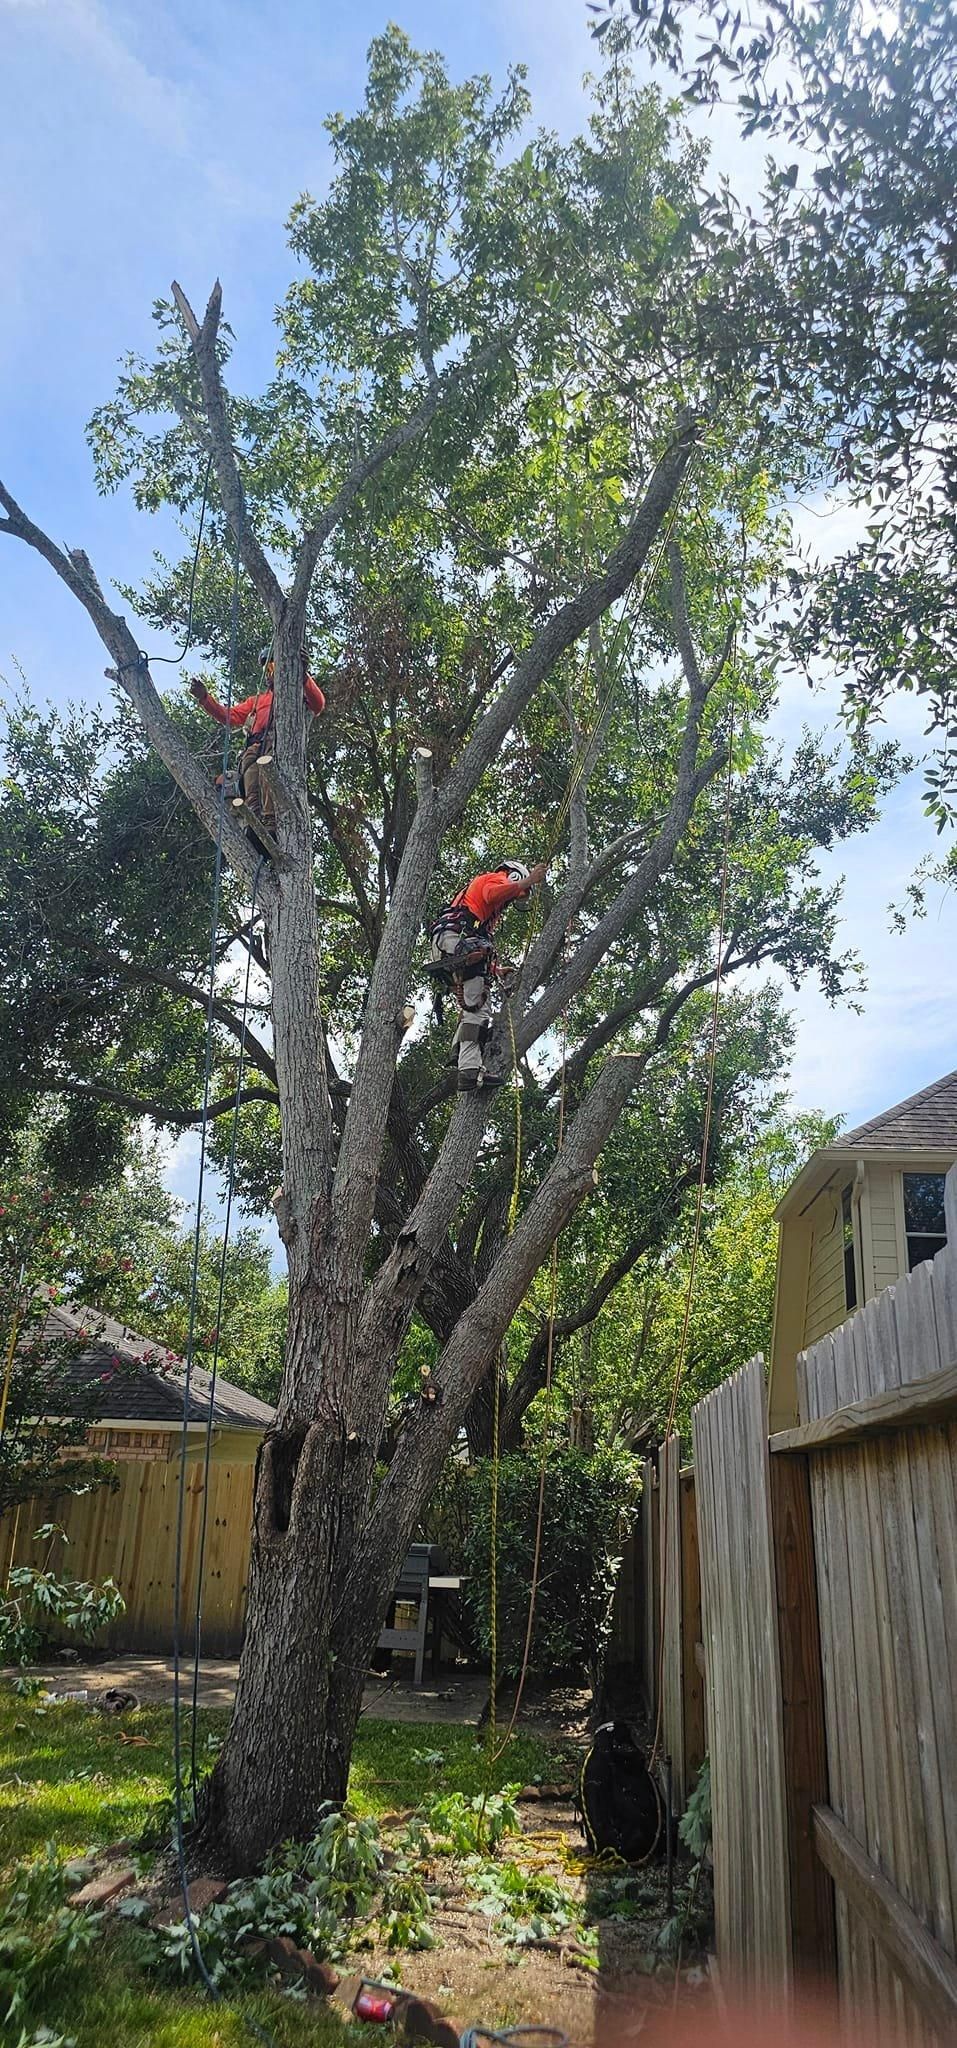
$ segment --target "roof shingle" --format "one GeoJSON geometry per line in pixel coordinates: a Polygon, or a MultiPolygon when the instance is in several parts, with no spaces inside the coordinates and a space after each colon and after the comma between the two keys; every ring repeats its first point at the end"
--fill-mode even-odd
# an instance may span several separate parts
{"type": "MultiPolygon", "coordinates": [[[[183,1419],[185,1367],[182,1360],[161,1345],[139,1336],[112,1318],[77,1305],[50,1304],[44,1333],[51,1340],[77,1337],[89,1329],[91,1333],[89,1348],[70,1361],[65,1378],[78,1391],[102,1382],[100,1420],[181,1426],[183,1419]],[[113,1358],[120,1360],[119,1366],[109,1371],[113,1358]]],[[[217,1375],[212,1415],[214,1426],[264,1431],[275,1419],[275,1409],[217,1375]]],[[[190,1375],[189,1422],[207,1423],[212,1375],[194,1364],[190,1375]]],[[[66,1407],[66,1390],[60,1381],[58,1407],[66,1407]]]]}
{"type": "Polygon", "coordinates": [[[837,1143],[843,1148],[858,1146],[881,1147],[896,1151],[909,1149],[957,1153],[957,1070],[883,1113],[840,1137],[837,1143]]]}

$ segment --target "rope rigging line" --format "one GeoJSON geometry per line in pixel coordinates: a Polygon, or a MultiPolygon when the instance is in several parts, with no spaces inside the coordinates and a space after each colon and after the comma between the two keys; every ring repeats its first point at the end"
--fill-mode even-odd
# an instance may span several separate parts
{"type": "MultiPolygon", "coordinates": [[[[718,1030],[723,974],[729,876],[735,716],[735,703],[732,697],[729,730],[723,825],[723,836],[714,983],[711,1007],[706,1095],[687,1287],[664,1441],[672,1435],[685,1368],[700,1244],[715,1085],[718,1030]]],[[[665,1515],[662,1535],[660,1636],[656,1680],[656,1723],[649,1768],[657,1762],[662,1734],[664,1650],[667,1589],[668,1519],[665,1515]]]]}
{"type": "Polygon", "coordinates": [[[207,458],[202,495],[199,527],[192,560],[188,593],[186,635],[182,649],[176,654],[171,656],[149,655],[141,649],[134,659],[117,664],[117,672],[122,673],[132,669],[144,669],[157,665],[179,665],[185,658],[192,643],[195,593],[206,511],[208,503],[208,492],[213,459],[211,451],[207,458]]]}
{"type": "MultiPolygon", "coordinates": [[[[208,1519],[209,1483],[214,1407],[220,1350],[231,1217],[235,1188],[235,1172],[239,1122],[246,1056],[245,1032],[248,1014],[250,985],[253,953],[247,949],[241,1017],[240,1049],[231,1125],[222,1244],[219,1266],[213,1354],[209,1378],[209,1394],[204,1451],[205,1482],[203,1487],[201,1522],[197,1561],[196,1601],[194,1620],[194,1661],[191,1706],[191,1791],[195,1813],[198,1791],[197,1740],[198,1695],[201,1657],[204,1574],[208,1519]]],[[[251,894],[250,921],[254,922],[259,878],[267,856],[262,853],[254,875],[251,894]]]]}
{"type": "MultiPolygon", "coordinates": [[[[515,1702],[501,1746],[495,1747],[496,1701],[498,1678],[498,1506],[499,1492],[501,1373],[504,1343],[496,1364],[493,1409],[492,1469],[490,1487],[490,1643],[489,1772],[505,1751],[514,1731],[529,1669],[542,1544],[548,1424],[550,1420],[557,1302],[557,1237],[552,1244],[545,1389],[546,1405],[526,1634],[515,1702]]],[[[694,462],[694,457],[683,472],[657,549],[642,584],[630,622],[626,613],[616,622],[607,686],[591,729],[576,750],[559,813],[546,852],[546,865],[552,856],[570,814],[572,802],[586,770],[593,743],[599,735],[634,644],[643,609],[653,590],[671,538],[694,462]]],[[[518,1211],[522,1165],[522,1111],[514,1017],[508,1006],[515,1108],[515,1166],[506,1235],[512,1236],[518,1211]]],[[[567,1036],[567,1018],[563,1011],[558,1151],[562,1148],[564,1133],[567,1036]]],[[[535,934],[535,923],[531,920],[521,961],[524,970],[535,934]]]]}
{"type": "MultiPolygon", "coordinates": [[[[206,1966],[190,1896],[186,1858],[182,1723],[182,1668],[183,1574],[187,1457],[198,1300],[204,1188],[212,1065],[216,967],[223,863],[223,842],[231,728],[224,725],[223,746],[209,940],[209,988],[206,1019],[200,1153],[191,1262],[188,1330],[184,1373],[174,1571],[173,1668],[174,1830],[177,1868],[193,1962],[210,2001],[220,2003],[222,1997],[206,1966]]],[[[236,674],[239,602],[239,539],[234,535],[226,708],[231,708],[236,674]]],[[[197,1589],[193,1716],[191,1747],[193,1814],[195,1820],[196,1766],[196,1708],[201,1610],[201,1579],[197,1589]]],[[[214,1384],[211,1378],[203,1470],[204,1536],[212,1440],[211,1424],[214,1384]]],[[[277,2048],[272,2036],[245,2012],[241,2021],[262,2048],[277,2048]]],[[[221,1280],[223,1286],[227,1241],[224,1234],[221,1280]]],[[[234,1152],[231,1147],[231,1181],[234,1168],[234,1152]]],[[[254,887],[259,883],[260,861],[254,887]]]]}

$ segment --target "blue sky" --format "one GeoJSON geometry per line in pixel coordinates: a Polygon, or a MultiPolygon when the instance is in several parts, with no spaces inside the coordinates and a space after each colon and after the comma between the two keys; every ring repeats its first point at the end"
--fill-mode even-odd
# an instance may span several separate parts
{"type": "MultiPolygon", "coordinates": [[[[582,116],[581,76],[592,60],[584,0],[474,0],[468,8],[414,0],[390,10],[358,0],[349,6],[282,0],[268,8],[241,0],[101,6],[97,0],[0,0],[0,235],[3,317],[0,321],[0,446],[4,479],[38,520],[72,545],[85,545],[104,580],[137,581],[163,532],[135,512],[127,496],[98,500],[82,428],[95,406],[111,394],[121,353],[152,346],[151,305],[176,275],[199,305],[217,274],[223,281],[226,314],[236,332],[235,377],[249,387],[267,372],[273,339],[269,313],[290,275],[282,222],[299,191],[322,189],[329,165],[322,116],[353,104],[361,91],[367,42],[392,17],[420,44],[442,47],[455,71],[487,69],[500,78],[508,61],[526,61],[538,118],[567,132],[582,116]]],[[[866,956],[869,985],[863,1016],[830,1011],[810,989],[797,998],[800,1030],[794,1076],[795,1100],[858,1121],[952,1067],[957,987],[953,902],[933,900],[929,921],[899,940],[888,933],[886,907],[930,843],[916,777],[894,795],[881,828],[840,856],[847,875],[847,940],[866,956]]],[[[92,702],[104,693],[102,652],[88,625],[42,563],[8,543],[0,554],[0,675],[14,683],[18,664],[39,697],[92,702]]],[[[797,683],[786,690],[777,724],[784,738],[796,738],[803,718],[834,720],[835,691],[813,698],[797,683]]],[[[801,516],[806,535],[818,548],[836,552],[847,533],[846,515],[820,506],[801,516]]],[[[739,177],[743,159],[726,124],[715,137],[717,159],[739,177]]],[[[895,712],[892,729],[920,747],[920,720],[907,704],[895,712]]],[[[177,1190],[186,1194],[196,1147],[186,1140],[173,1166],[177,1190]]]]}

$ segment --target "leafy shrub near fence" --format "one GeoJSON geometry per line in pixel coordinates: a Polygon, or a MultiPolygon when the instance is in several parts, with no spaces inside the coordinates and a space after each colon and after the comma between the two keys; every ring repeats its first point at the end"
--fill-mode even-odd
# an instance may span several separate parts
{"type": "MultiPolygon", "coordinates": [[[[637,1504],[638,1468],[629,1456],[606,1450],[589,1455],[571,1448],[551,1452],[546,1469],[539,1586],[529,1668],[538,1677],[585,1671],[595,1678],[609,1627],[616,1575],[622,1546],[637,1504]]],[[[517,1673],[521,1663],[526,1631],[539,1493],[539,1462],[526,1454],[503,1457],[499,1465],[497,1550],[499,1667],[503,1673],[517,1673]]],[[[457,1531],[477,1649],[487,1660],[491,1649],[491,1462],[485,1460],[473,1466],[453,1468],[447,1477],[440,1506],[446,1545],[453,1527],[457,1531]]]]}

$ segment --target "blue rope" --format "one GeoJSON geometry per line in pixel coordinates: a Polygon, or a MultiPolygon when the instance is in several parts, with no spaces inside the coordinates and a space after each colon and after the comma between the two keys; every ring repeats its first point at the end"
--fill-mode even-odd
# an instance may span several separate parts
{"type": "MultiPolygon", "coordinates": [[[[218,1287],[204,1452],[204,1484],[200,1536],[197,1564],[197,1586],[194,1635],[194,1663],[191,1708],[191,1790],[194,1814],[196,1810],[198,1785],[197,1740],[198,1694],[201,1654],[204,1571],[208,1521],[209,1483],[215,1396],[219,1359],[231,1215],[235,1189],[235,1173],[241,1094],[245,1070],[245,1030],[248,1014],[252,953],[251,947],[247,952],[241,1019],[240,1052],[232,1117],[224,1224],[218,1276],[218,1287]]],[[[261,854],[252,885],[250,920],[254,921],[259,877],[267,855],[261,854]]]]}
{"type": "MultiPolygon", "coordinates": [[[[226,723],[224,730],[209,945],[209,990],[207,1008],[200,1153],[191,1267],[189,1316],[184,1378],[175,1556],[173,1651],[174,1680],[173,1697],[175,1843],[179,1880],[191,1950],[196,1970],[212,2003],[221,2003],[221,1995],[206,1965],[190,1900],[186,1860],[182,1739],[181,1669],[182,1663],[182,1584],[188,1436],[198,1294],[198,1285],[212,1059],[217,944],[223,863],[223,841],[231,727],[226,723]]],[[[230,623],[227,710],[232,706],[237,658],[239,605],[239,541],[234,535],[230,623]]],[[[277,2048],[273,2037],[245,2013],[242,2023],[263,2048],[277,2048]]],[[[204,1512],[209,1479],[213,1387],[211,1383],[204,1464],[204,1512]]],[[[195,1703],[199,1656],[198,1637],[201,1594],[198,1590],[193,1735],[193,1787],[195,1820],[195,1703]]],[[[231,1178],[235,1153],[231,1151],[231,1178]]],[[[260,861],[254,886],[259,883],[260,861]]]]}

